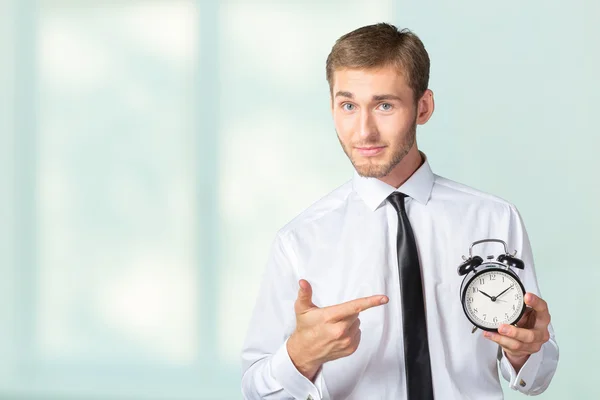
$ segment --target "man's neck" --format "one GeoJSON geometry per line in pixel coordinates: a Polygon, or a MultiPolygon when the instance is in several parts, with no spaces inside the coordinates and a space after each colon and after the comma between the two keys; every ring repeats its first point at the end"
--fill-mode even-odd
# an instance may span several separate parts
{"type": "Polygon", "coordinates": [[[424,163],[424,159],[418,149],[416,143],[409,151],[399,164],[387,175],[378,179],[391,186],[398,188],[411,177],[414,172],[424,163]]]}

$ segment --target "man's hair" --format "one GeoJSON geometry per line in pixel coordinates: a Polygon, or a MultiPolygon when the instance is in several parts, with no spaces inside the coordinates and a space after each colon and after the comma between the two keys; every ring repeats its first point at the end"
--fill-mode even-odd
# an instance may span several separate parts
{"type": "Polygon", "coordinates": [[[368,69],[392,66],[396,67],[400,73],[404,75],[413,92],[415,101],[420,98],[428,87],[430,64],[428,53],[418,36],[407,29],[400,30],[393,25],[386,23],[380,23],[372,25],[365,26],[348,33],[338,39],[332,49],[327,59],[326,66],[326,74],[331,93],[333,89],[334,72],[339,69],[368,69]]]}

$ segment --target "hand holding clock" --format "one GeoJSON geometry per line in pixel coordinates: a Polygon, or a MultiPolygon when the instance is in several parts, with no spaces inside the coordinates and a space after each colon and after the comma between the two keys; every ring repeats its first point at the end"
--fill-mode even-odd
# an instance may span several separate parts
{"type": "Polygon", "coordinates": [[[517,326],[502,324],[498,327],[498,333],[488,332],[484,332],[485,337],[499,344],[503,349],[506,356],[517,372],[525,363],[531,354],[538,352],[544,343],[548,341],[550,337],[548,327],[551,319],[548,309],[547,303],[542,299],[532,293],[527,293],[524,298],[526,306],[528,306],[520,320],[517,322],[517,326]]]}

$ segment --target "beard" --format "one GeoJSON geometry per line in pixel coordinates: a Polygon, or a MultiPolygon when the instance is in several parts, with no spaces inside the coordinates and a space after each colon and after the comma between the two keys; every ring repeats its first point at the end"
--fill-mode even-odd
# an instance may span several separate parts
{"type": "Polygon", "coordinates": [[[386,177],[404,158],[413,146],[416,140],[416,119],[409,130],[402,135],[403,139],[395,148],[391,148],[388,143],[384,143],[372,141],[367,141],[363,143],[357,143],[346,146],[341,140],[338,134],[338,139],[345,153],[348,157],[359,175],[363,177],[378,178],[386,177]],[[386,146],[386,153],[391,150],[391,154],[387,154],[385,160],[378,160],[377,157],[368,157],[352,158],[352,150],[356,147],[366,147],[368,146],[386,146]]]}

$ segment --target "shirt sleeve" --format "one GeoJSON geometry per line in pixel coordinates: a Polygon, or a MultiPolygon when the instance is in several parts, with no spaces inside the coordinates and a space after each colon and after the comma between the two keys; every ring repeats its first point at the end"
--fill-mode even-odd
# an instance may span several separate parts
{"type": "MultiPolygon", "coordinates": [[[[549,385],[555,373],[559,357],[559,350],[552,325],[550,323],[549,328],[550,339],[542,347],[539,352],[532,354],[517,374],[503,350],[499,351],[499,362],[502,375],[509,383],[510,388],[528,395],[536,395],[545,391],[549,385]]],[[[512,206],[510,212],[509,248],[509,252],[515,249],[519,252],[515,255],[524,261],[525,269],[517,272],[527,292],[531,292],[542,298],[536,275],[531,245],[521,216],[516,208],[512,206]]]]}
{"type": "Polygon", "coordinates": [[[317,400],[322,399],[322,374],[320,370],[312,383],[296,369],[287,352],[287,341],[295,328],[294,304],[299,289],[297,273],[294,267],[294,255],[289,245],[285,243],[281,231],[273,242],[268,262],[263,274],[259,292],[254,308],[241,354],[242,364],[242,392],[244,399],[254,400],[265,399],[286,399],[317,400]]]}

